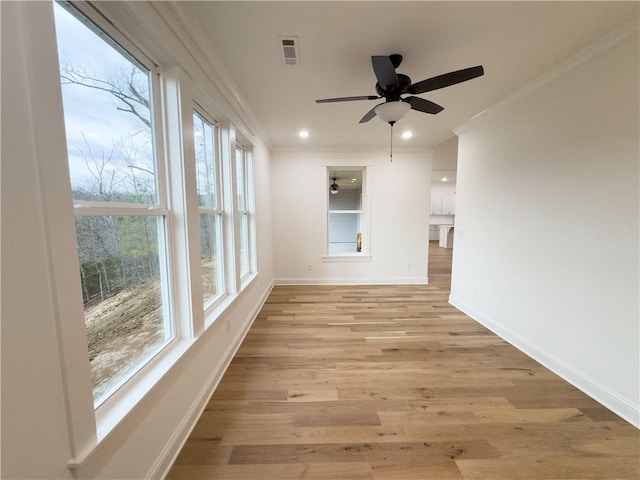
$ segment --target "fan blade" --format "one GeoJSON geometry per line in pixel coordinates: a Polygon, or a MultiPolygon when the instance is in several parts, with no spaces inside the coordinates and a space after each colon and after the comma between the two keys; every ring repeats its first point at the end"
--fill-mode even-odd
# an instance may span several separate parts
{"type": "Polygon", "coordinates": [[[444,110],[444,107],[425,99],[418,97],[413,96],[403,99],[403,101],[409,103],[411,107],[411,109],[426,113],[432,114],[436,114],[444,110]]]}
{"type": "Polygon", "coordinates": [[[381,97],[370,95],[368,96],[361,96],[343,97],[320,99],[315,100],[316,103],[321,103],[342,102],[346,101],[369,100],[373,100],[381,98],[381,97]]]}
{"type": "Polygon", "coordinates": [[[483,75],[484,71],[482,65],[451,72],[430,78],[410,85],[407,89],[407,93],[414,94],[419,94],[435,90],[473,79],[483,75]]]}
{"type": "Polygon", "coordinates": [[[397,75],[391,59],[387,56],[371,56],[372,64],[378,83],[383,90],[388,90],[391,88],[397,88],[399,84],[397,75]]]}
{"type": "Polygon", "coordinates": [[[365,123],[369,121],[375,117],[376,115],[375,109],[382,104],[378,104],[369,111],[363,116],[359,122],[360,124],[365,123]]]}

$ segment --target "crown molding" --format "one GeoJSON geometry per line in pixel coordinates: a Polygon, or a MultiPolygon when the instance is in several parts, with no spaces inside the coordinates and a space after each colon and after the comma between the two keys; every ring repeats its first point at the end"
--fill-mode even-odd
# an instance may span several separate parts
{"type": "Polygon", "coordinates": [[[639,30],[637,18],[621,26],[551,69],[541,76],[526,84],[509,95],[502,100],[487,108],[453,130],[457,136],[493,118],[511,106],[526,98],[553,81],[565,75],[572,70],[605,52],[620,42],[633,35],[638,35],[639,30]]]}
{"type": "Polygon", "coordinates": [[[225,100],[232,112],[229,118],[243,135],[250,139],[257,135],[267,147],[271,148],[270,140],[252,108],[246,100],[230,72],[208,37],[204,32],[201,25],[186,3],[176,2],[148,2],[180,42],[184,48],[192,57],[225,100]]]}
{"type": "MultiPolygon", "coordinates": [[[[286,145],[276,147],[271,150],[271,154],[290,154],[329,155],[338,158],[367,158],[385,156],[388,158],[390,152],[389,147],[385,146],[374,147],[370,146],[318,146],[310,145],[290,146],[286,145]]],[[[397,148],[394,144],[393,151],[394,154],[409,154],[428,155],[432,154],[433,147],[407,147],[397,148]]]]}

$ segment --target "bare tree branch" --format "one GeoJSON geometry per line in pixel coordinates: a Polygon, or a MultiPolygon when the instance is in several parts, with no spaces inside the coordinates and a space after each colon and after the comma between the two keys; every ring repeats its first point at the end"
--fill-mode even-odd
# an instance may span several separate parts
{"type": "Polygon", "coordinates": [[[107,80],[100,78],[94,74],[63,60],[60,66],[61,73],[60,76],[62,84],[74,84],[83,86],[111,94],[121,105],[116,106],[118,110],[133,114],[137,118],[147,127],[151,128],[150,113],[150,105],[147,97],[136,84],[138,77],[139,70],[135,65],[131,65],[129,72],[118,71],[111,74],[107,80]]]}

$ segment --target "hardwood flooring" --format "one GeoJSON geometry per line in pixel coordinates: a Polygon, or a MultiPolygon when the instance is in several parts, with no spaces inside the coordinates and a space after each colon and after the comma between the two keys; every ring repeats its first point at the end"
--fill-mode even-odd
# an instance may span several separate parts
{"type": "Polygon", "coordinates": [[[171,479],[279,480],[296,479],[395,479],[639,479],[640,431],[627,423],[448,304],[452,251],[430,244],[429,286],[277,286],[272,292],[167,477],[171,479]]]}

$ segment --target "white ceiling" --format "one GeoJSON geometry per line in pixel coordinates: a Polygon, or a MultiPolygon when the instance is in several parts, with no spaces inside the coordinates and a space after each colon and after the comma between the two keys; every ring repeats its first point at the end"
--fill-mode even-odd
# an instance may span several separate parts
{"type": "Polygon", "coordinates": [[[361,117],[381,100],[315,104],[317,98],[375,94],[375,78],[371,65],[370,56],[400,53],[405,57],[397,71],[409,75],[414,82],[450,71],[482,64],[486,75],[470,81],[420,95],[445,107],[437,116],[411,111],[396,126],[396,145],[415,147],[434,146],[450,137],[453,129],[627,21],[638,14],[638,2],[376,2],[287,2],[201,1],[188,4],[259,119],[271,147],[300,146],[352,148],[389,146],[389,126],[376,118],[365,124],[358,124],[361,117]],[[280,39],[283,35],[299,37],[300,63],[294,66],[285,65],[281,59],[280,39]],[[416,132],[412,140],[404,141],[398,136],[405,128],[416,132]],[[300,128],[310,129],[312,136],[305,141],[297,137],[300,128]]]}

